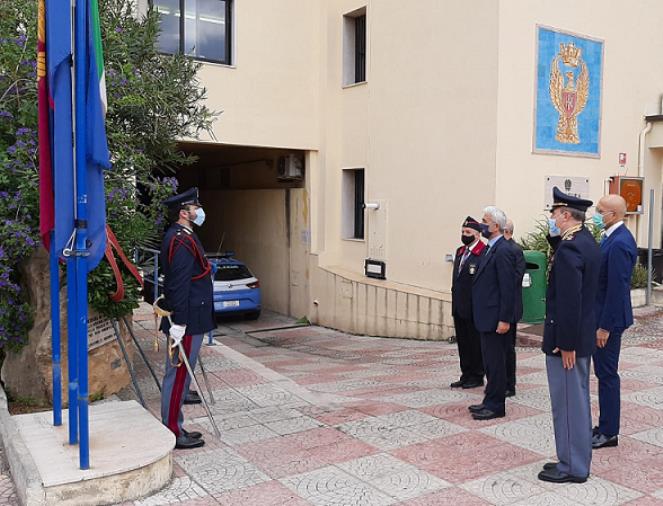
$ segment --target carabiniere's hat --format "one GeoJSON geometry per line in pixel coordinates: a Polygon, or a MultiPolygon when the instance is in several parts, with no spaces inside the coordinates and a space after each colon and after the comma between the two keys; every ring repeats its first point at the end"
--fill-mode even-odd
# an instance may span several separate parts
{"type": "Polygon", "coordinates": [[[588,208],[592,206],[593,202],[590,200],[580,198],[563,193],[556,185],[553,189],[553,202],[551,210],[553,210],[558,207],[567,207],[579,210],[579,211],[586,212],[588,208]]]}
{"type": "Polygon", "coordinates": [[[480,224],[473,218],[469,215],[465,220],[462,225],[463,228],[470,228],[478,232],[482,231],[481,230],[480,224]]]}
{"type": "Polygon", "coordinates": [[[193,187],[182,193],[172,196],[164,200],[162,204],[166,205],[170,210],[180,208],[192,204],[200,207],[198,187],[193,187]]]}

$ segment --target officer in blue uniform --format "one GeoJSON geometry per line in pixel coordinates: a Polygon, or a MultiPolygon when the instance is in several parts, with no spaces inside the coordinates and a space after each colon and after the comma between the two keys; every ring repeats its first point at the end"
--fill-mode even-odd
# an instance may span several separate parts
{"type": "Polygon", "coordinates": [[[558,483],[574,482],[579,483],[585,482],[590,472],[592,448],[592,432],[589,383],[589,362],[595,349],[596,323],[594,307],[598,286],[600,251],[592,235],[584,226],[586,209],[592,205],[591,201],[564,194],[556,186],[553,190],[553,204],[549,221],[551,241],[554,251],[550,268],[546,304],[546,316],[542,349],[546,355],[546,364],[551,402],[557,455],[559,462],[547,463],[537,477],[541,480],[558,483]]]}
{"type": "Polygon", "coordinates": [[[182,344],[192,369],[194,369],[204,334],[215,327],[213,307],[213,285],[210,265],[205,256],[203,246],[193,230],[193,225],[201,226],[206,218],[198,198],[198,188],[192,188],[185,192],[166,199],[164,203],[168,208],[172,224],[165,234],[161,248],[161,268],[164,275],[164,290],[165,302],[160,305],[171,313],[170,319],[162,318],[161,330],[169,336],[165,373],[162,386],[161,409],[162,422],[176,435],[176,448],[188,449],[203,446],[204,442],[199,432],[188,432],[183,429],[182,405],[191,380],[186,368],[179,358],[178,345],[182,344]]]}
{"type": "Polygon", "coordinates": [[[598,392],[600,413],[598,426],[594,428],[592,444],[594,449],[617,446],[620,421],[620,380],[618,369],[622,332],[633,324],[633,317],[630,294],[630,285],[633,269],[637,260],[637,246],[633,236],[623,222],[627,207],[624,198],[619,195],[606,195],[598,201],[593,219],[596,226],[604,229],[604,236],[600,244],[601,254],[601,264],[599,280],[599,287],[596,303],[597,331],[596,335],[597,349],[593,356],[594,370],[598,380],[598,392]]]}

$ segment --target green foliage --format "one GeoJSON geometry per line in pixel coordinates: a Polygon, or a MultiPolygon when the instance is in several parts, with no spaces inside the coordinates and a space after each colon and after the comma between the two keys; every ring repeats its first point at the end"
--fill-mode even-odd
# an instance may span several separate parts
{"type": "Polygon", "coordinates": [[[19,266],[32,254],[38,239],[38,201],[36,120],[37,109],[35,80],[36,74],[35,54],[36,24],[32,22],[36,17],[36,1],[17,0],[12,2],[0,2],[0,102],[0,348],[16,349],[24,344],[27,331],[31,326],[33,315],[20,284],[19,266]]]}
{"type": "MultiPolygon", "coordinates": [[[[108,105],[106,125],[113,168],[105,173],[107,220],[128,257],[135,247],[154,247],[166,221],[161,201],[176,191],[177,181],[167,176],[174,168],[193,163],[196,159],[181,152],[176,141],[185,138],[197,138],[201,132],[209,132],[215,115],[204,106],[205,91],[196,77],[200,64],[184,57],[159,54],[156,47],[159,23],[158,14],[151,10],[143,17],[136,17],[132,11],[133,0],[100,0],[108,105]]],[[[0,191],[0,346],[18,347],[24,343],[32,318],[19,275],[21,263],[31,256],[38,245],[39,193],[38,188],[36,68],[36,0],[0,1],[0,191]]],[[[137,283],[119,261],[125,288],[125,299],[116,305],[108,297],[117,288],[107,261],[102,261],[88,278],[90,306],[110,318],[126,314],[138,305],[139,288],[137,283]]]]}
{"type": "MultiPolygon", "coordinates": [[[[631,281],[631,289],[645,288],[647,286],[648,276],[647,268],[639,262],[635,266],[632,274],[631,281]]],[[[655,273],[652,271],[652,278],[655,278],[655,273]]]]}

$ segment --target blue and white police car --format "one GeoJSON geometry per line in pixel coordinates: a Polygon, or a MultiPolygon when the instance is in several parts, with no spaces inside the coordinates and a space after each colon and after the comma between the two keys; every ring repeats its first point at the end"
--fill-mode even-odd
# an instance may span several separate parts
{"type": "Polygon", "coordinates": [[[228,252],[218,257],[213,256],[208,258],[213,270],[213,296],[215,313],[219,316],[229,314],[241,314],[250,319],[256,319],[260,316],[261,308],[261,293],[259,280],[255,277],[244,263],[234,258],[232,252],[228,252]]]}

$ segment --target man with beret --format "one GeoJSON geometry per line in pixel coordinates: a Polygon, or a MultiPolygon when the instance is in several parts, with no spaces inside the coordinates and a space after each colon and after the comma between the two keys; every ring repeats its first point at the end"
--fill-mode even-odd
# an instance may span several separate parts
{"type": "Polygon", "coordinates": [[[493,206],[488,206],[484,211],[481,227],[482,234],[488,241],[488,249],[481,261],[473,280],[472,294],[473,317],[476,328],[480,332],[482,355],[487,381],[483,403],[468,407],[475,420],[488,420],[505,416],[506,370],[506,355],[510,338],[509,331],[514,321],[516,268],[513,250],[502,237],[507,217],[503,211],[493,206]]]}
{"type": "Polygon", "coordinates": [[[595,307],[597,322],[596,340],[597,348],[593,356],[594,369],[598,382],[599,412],[599,424],[594,430],[592,444],[594,449],[617,446],[620,421],[620,380],[618,369],[622,332],[633,324],[633,316],[630,297],[632,272],[637,260],[637,246],[632,234],[624,224],[624,219],[627,208],[624,198],[615,194],[602,197],[597,204],[593,220],[596,226],[606,230],[600,245],[601,255],[601,262],[598,293],[595,307]]]}
{"type": "Polygon", "coordinates": [[[480,224],[469,215],[462,224],[461,235],[461,241],[464,245],[457,249],[454,262],[452,280],[452,311],[460,362],[461,375],[459,380],[450,384],[451,388],[457,388],[461,387],[467,389],[483,386],[484,371],[481,350],[481,343],[480,336],[473,322],[472,303],[472,281],[477,271],[481,259],[486,249],[485,243],[480,240],[480,224]]]}
{"type": "Polygon", "coordinates": [[[556,186],[553,190],[553,204],[549,221],[551,241],[555,250],[550,265],[546,304],[546,316],[542,349],[546,355],[546,363],[558,461],[545,464],[538,476],[540,480],[558,483],[574,482],[583,484],[589,476],[592,452],[592,438],[589,384],[589,362],[595,348],[596,331],[595,304],[598,286],[600,259],[600,250],[592,235],[584,226],[586,209],[592,205],[591,201],[564,194],[556,186]]]}
{"type": "Polygon", "coordinates": [[[164,287],[165,305],[171,313],[170,318],[162,318],[161,329],[169,337],[165,373],[162,386],[161,407],[162,422],[176,435],[176,448],[185,449],[203,446],[204,442],[199,432],[188,432],[183,429],[182,405],[191,380],[187,370],[179,357],[178,349],[181,342],[193,371],[200,349],[204,334],[215,327],[213,304],[213,285],[210,265],[205,256],[203,247],[192,226],[201,226],[206,218],[198,198],[198,189],[194,187],[183,193],[168,198],[164,202],[168,209],[171,226],[165,234],[161,248],[161,269],[164,275],[164,287]]]}
{"type": "Polygon", "coordinates": [[[510,337],[509,345],[506,356],[506,372],[507,374],[506,397],[510,397],[515,396],[516,376],[516,352],[515,348],[517,339],[517,324],[522,317],[523,313],[522,290],[522,283],[526,268],[526,264],[523,251],[519,244],[513,240],[514,226],[512,219],[508,219],[504,231],[504,237],[507,242],[513,249],[516,265],[515,298],[515,307],[514,320],[509,331],[510,337]]]}

